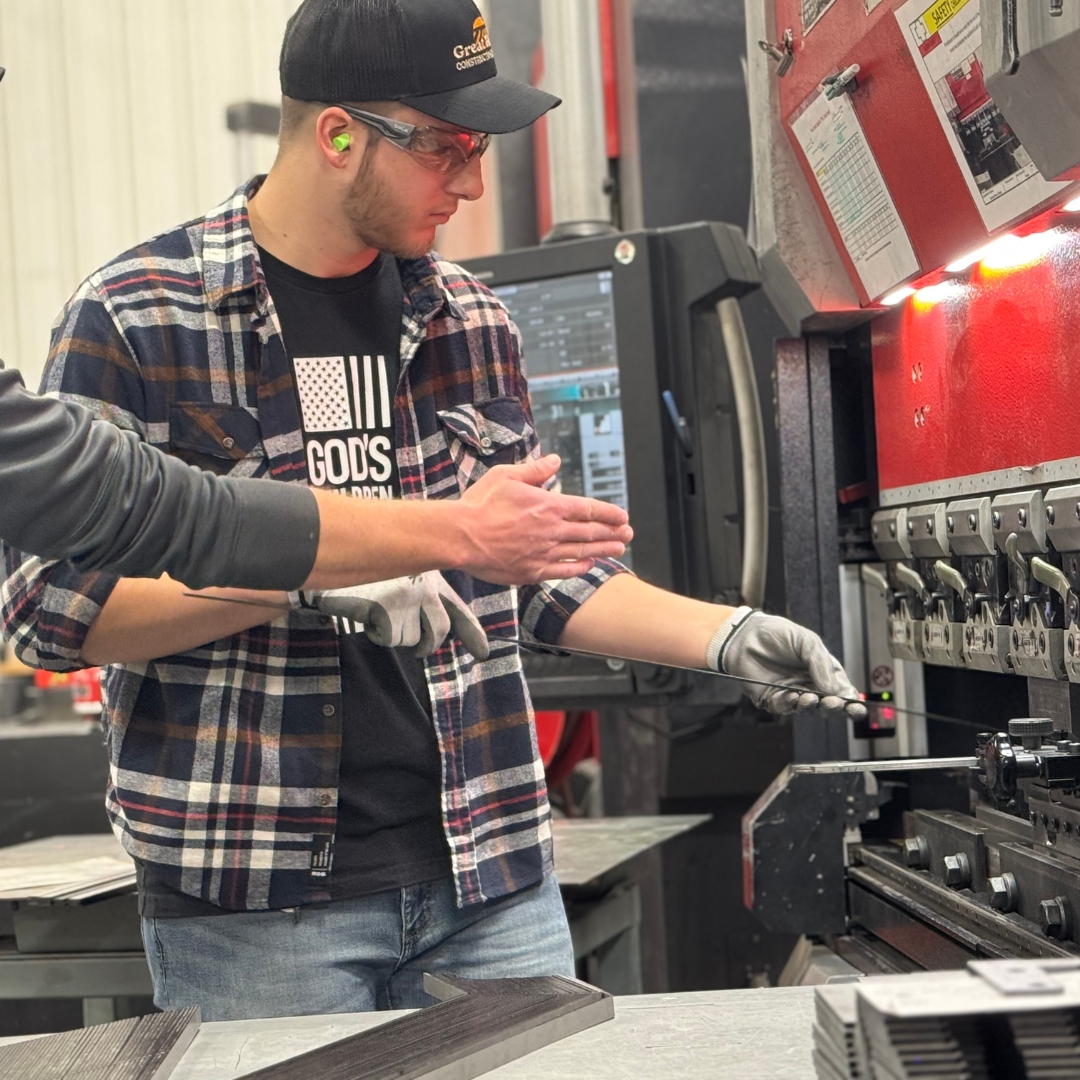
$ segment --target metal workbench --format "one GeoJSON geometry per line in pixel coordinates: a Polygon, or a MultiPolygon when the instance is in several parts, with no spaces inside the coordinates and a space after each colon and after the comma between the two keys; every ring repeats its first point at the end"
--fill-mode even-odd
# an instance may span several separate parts
{"type": "MultiPolygon", "coordinates": [[[[635,857],[709,819],[707,815],[674,816],[553,821],[556,869],[566,902],[576,958],[585,961],[589,980],[613,993],[633,994],[641,991],[640,937],[641,907],[637,886],[630,875],[635,857]]],[[[45,998],[83,998],[85,1024],[115,1020],[114,998],[152,995],[152,984],[139,940],[139,925],[133,895],[81,907],[53,906],[57,918],[92,919],[96,912],[102,916],[101,940],[78,951],[18,952],[0,903],[0,999],[45,998]]],[[[111,833],[54,838],[0,850],[0,869],[109,857],[131,861],[111,833]]]]}
{"type": "MultiPolygon", "coordinates": [[[[559,1080],[586,1076],[594,1080],[711,1080],[720,1076],[737,1080],[812,1080],[815,1075],[811,1060],[814,988],[802,987],[637,996],[616,999],[614,1020],[571,1036],[485,1075],[492,1080],[559,1080]]],[[[204,1024],[170,1080],[228,1080],[394,1019],[403,1013],[383,1012],[204,1024]]]]}

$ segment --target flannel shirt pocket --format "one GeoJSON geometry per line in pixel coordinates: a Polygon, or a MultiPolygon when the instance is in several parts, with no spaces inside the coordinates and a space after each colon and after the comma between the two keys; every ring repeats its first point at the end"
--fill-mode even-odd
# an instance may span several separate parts
{"type": "Polygon", "coordinates": [[[532,441],[533,428],[522,402],[517,397],[505,396],[474,403],[467,403],[439,411],[437,415],[448,437],[449,450],[455,465],[462,490],[480,478],[489,469],[497,465],[512,464],[527,458],[532,441]]]}
{"type": "Polygon", "coordinates": [[[237,406],[218,405],[201,402],[178,402],[171,406],[169,416],[169,452],[189,464],[221,475],[230,472],[239,462],[248,459],[262,459],[265,455],[261,440],[261,432],[258,420],[247,409],[237,406]]]}

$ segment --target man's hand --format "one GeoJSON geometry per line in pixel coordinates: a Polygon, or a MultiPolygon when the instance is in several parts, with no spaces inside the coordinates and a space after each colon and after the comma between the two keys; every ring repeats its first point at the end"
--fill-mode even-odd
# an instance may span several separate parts
{"type": "Polygon", "coordinates": [[[838,660],[831,655],[817,634],[789,620],[742,607],[720,627],[709,646],[706,659],[711,668],[743,679],[760,681],[760,686],[749,681],[743,689],[758,707],[777,714],[792,713],[817,706],[830,710],[844,709],[853,719],[866,716],[866,707],[858,702],[858,694],[838,660]],[[786,690],[776,684],[793,687],[786,690]]]}
{"type": "Polygon", "coordinates": [[[386,647],[415,647],[415,655],[420,658],[430,656],[453,633],[478,660],[486,660],[489,654],[489,643],[485,631],[460,596],[448,585],[440,572],[430,571],[423,574],[330,591],[301,594],[304,604],[326,615],[341,617],[363,624],[365,634],[374,644],[386,647]]]}
{"type": "Polygon", "coordinates": [[[497,584],[528,584],[550,579],[565,579],[588,573],[596,558],[619,558],[633,535],[626,512],[617,506],[593,499],[557,494],[542,487],[557,474],[561,463],[556,454],[510,466],[495,466],[465,492],[458,505],[467,510],[467,532],[470,549],[461,568],[479,578],[497,584]]]}

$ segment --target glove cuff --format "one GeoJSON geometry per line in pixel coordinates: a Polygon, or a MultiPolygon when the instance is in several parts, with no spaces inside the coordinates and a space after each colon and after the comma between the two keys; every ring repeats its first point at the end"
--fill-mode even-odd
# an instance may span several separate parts
{"type": "Polygon", "coordinates": [[[317,610],[317,603],[318,593],[298,591],[292,591],[287,593],[288,602],[293,609],[301,611],[306,611],[317,610]]]}
{"type": "Polygon", "coordinates": [[[707,648],[706,657],[707,666],[714,671],[722,671],[723,656],[727,645],[734,634],[743,623],[755,612],[750,606],[741,606],[721,625],[712,638],[707,648]]]}

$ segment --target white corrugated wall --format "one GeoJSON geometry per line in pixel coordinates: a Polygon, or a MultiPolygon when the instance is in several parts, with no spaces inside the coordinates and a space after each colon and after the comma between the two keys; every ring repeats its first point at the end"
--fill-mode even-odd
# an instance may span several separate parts
{"type": "MultiPolygon", "coordinates": [[[[9,69],[0,89],[0,355],[7,366],[20,368],[29,387],[37,387],[47,354],[50,326],[68,297],[89,273],[131,245],[204,212],[226,197],[238,183],[236,145],[225,124],[225,107],[240,100],[279,101],[277,62],[284,26],[299,0],[0,0],[0,65],[9,69]]],[[[487,253],[500,245],[494,157],[485,164],[491,191],[478,205],[468,206],[440,233],[440,249],[452,259],[487,253]]],[[[256,137],[256,167],[263,172],[271,165],[277,144],[272,138],[256,137]]]]}
{"type": "MultiPolygon", "coordinates": [[[[80,281],[108,259],[141,240],[202,213],[227,196],[237,183],[234,138],[225,126],[225,106],[240,100],[278,101],[277,58],[285,23],[298,0],[0,0],[0,64],[9,70],[0,88],[0,358],[22,371],[28,386],[36,387],[47,355],[50,324],[80,281]]],[[[258,137],[258,165],[264,169],[274,160],[275,140],[258,137]]]]}

